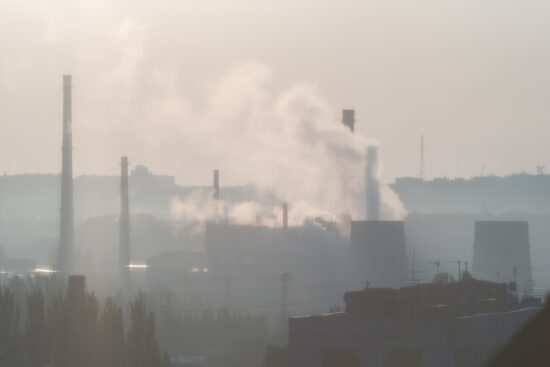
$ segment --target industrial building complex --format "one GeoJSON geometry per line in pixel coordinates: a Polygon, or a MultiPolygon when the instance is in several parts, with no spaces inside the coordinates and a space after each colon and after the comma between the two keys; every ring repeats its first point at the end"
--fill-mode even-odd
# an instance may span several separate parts
{"type": "MultiPolygon", "coordinates": [[[[160,176],[137,164],[131,171],[129,157],[113,157],[113,165],[120,159],[120,176],[83,176],[73,179],[72,140],[71,75],[64,75],[63,80],[62,170],[60,175],[6,175],[0,177],[1,223],[0,281],[8,276],[26,276],[43,264],[64,279],[73,274],[85,274],[90,287],[121,292],[123,298],[132,296],[141,289],[167,288],[187,310],[222,308],[267,314],[279,341],[287,345],[289,366],[402,366],[405,360],[408,366],[480,366],[526,321],[541,308],[541,297],[550,285],[545,283],[546,246],[550,237],[550,202],[545,194],[550,188],[550,179],[545,175],[523,175],[504,178],[481,177],[470,180],[448,180],[398,179],[392,186],[410,214],[402,220],[383,218],[377,169],[378,147],[365,147],[365,213],[359,218],[333,219],[311,217],[299,224],[288,224],[294,204],[267,190],[256,190],[256,186],[223,187],[223,171],[213,170],[213,184],[202,187],[179,187],[172,176],[160,176]],[[236,223],[224,212],[223,202],[255,202],[277,209],[267,226],[259,214],[256,223],[236,223]],[[198,190],[207,191],[210,215],[199,219],[177,219],[171,215],[174,198],[183,200],[198,190]],[[547,199],[521,201],[524,186],[547,199]]],[[[355,110],[344,110],[341,117],[347,134],[355,133],[355,110]]],[[[83,278],[73,278],[70,287],[83,288],[83,278]]]]}

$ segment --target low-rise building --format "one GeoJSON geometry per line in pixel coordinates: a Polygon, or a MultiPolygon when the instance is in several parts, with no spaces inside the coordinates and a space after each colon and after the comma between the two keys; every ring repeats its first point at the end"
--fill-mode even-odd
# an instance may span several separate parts
{"type": "Polygon", "coordinates": [[[540,309],[540,303],[520,302],[508,285],[466,278],[459,282],[449,284],[431,283],[396,289],[376,288],[346,293],[344,298],[346,305],[345,312],[314,316],[291,318],[289,322],[289,366],[312,366],[369,366],[446,367],[479,366],[486,362],[495,351],[508,340],[513,333],[540,309]]]}

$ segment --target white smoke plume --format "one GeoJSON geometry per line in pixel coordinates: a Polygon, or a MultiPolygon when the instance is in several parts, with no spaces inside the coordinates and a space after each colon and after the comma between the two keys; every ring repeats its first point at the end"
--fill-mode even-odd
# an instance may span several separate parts
{"type": "MultiPolygon", "coordinates": [[[[313,87],[302,83],[295,84],[275,94],[269,92],[270,71],[266,66],[256,63],[247,63],[233,69],[212,88],[208,107],[200,114],[201,127],[194,129],[187,123],[185,129],[191,128],[193,137],[206,145],[202,148],[188,153],[201,161],[213,159],[219,168],[222,186],[225,172],[241,178],[241,182],[251,181],[272,188],[281,199],[290,202],[289,221],[290,225],[298,225],[309,219],[320,217],[326,220],[350,217],[364,220],[365,206],[365,148],[375,142],[349,130],[339,122],[339,114],[313,87]]],[[[254,223],[266,225],[281,225],[282,211],[279,206],[266,207],[257,203],[249,202],[232,205],[222,201],[221,205],[228,220],[235,223],[254,223]]],[[[197,191],[183,199],[175,198],[172,202],[173,215],[178,219],[207,218],[214,213],[211,192],[197,191]]],[[[381,219],[397,219],[403,216],[404,210],[389,188],[385,186],[381,191],[381,219]]],[[[378,171],[375,167],[374,179],[378,178],[378,171]]]]}
{"type": "Polygon", "coordinates": [[[380,220],[380,194],[378,170],[378,146],[369,146],[367,150],[366,185],[366,216],[368,220],[380,220]]]}
{"type": "MultiPolygon", "coordinates": [[[[313,85],[299,82],[281,88],[274,86],[272,69],[258,62],[248,62],[229,68],[218,77],[205,76],[202,87],[190,93],[179,70],[186,65],[171,65],[156,58],[153,45],[148,42],[146,28],[137,21],[126,19],[114,27],[110,36],[111,48],[101,59],[102,71],[91,76],[74,76],[75,91],[85,89],[86,98],[75,117],[75,140],[79,150],[90,149],[94,151],[93,160],[83,163],[88,167],[96,162],[117,161],[119,155],[128,155],[131,163],[145,163],[156,171],[175,175],[180,185],[209,183],[212,169],[220,169],[220,186],[253,183],[273,191],[282,200],[289,202],[289,224],[298,224],[309,218],[321,217],[325,220],[345,218],[364,219],[365,207],[365,177],[366,147],[376,142],[346,128],[340,121],[340,109],[332,106],[313,85]],[[101,142],[102,149],[97,149],[97,142],[101,142]],[[79,141],[79,135],[87,138],[79,141]]],[[[230,204],[222,202],[223,211],[230,221],[266,224],[281,223],[281,211],[278,205],[266,207],[257,203],[230,204]]],[[[173,198],[171,206],[174,219],[204,220],[212,213],[210,192],[197,191],[185,198],[173,198]]],[[[381,185],[381,219],[399,219],[405,215],[403,207],[389,188],[381,185]]]]}

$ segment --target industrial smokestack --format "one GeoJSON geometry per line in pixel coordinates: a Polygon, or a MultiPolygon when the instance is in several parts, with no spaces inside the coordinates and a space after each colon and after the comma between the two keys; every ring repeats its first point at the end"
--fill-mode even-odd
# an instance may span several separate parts
{"type": "Polygon", "coordinates": [[[531,293],[532,283],[528,222],[524,221],[476,221],[475,226],[474,248],[472,273],[475,277],[481,279],[495,281],[501,280],[507,282],[515,281],[518,290],[528,295],[531,293]]]}
{"type": "Polygon", "coordinates": [[[403,221],[352,221],[351,225],[350,242],[350,251],[352,260],[355,278],[363,282],[368,282],[377,287],[381,287],[385,286],[394,287],[402,286],[407,279],[406,241],[403,221]]]}
{"type": "Polygon", "coordinates": [[[219,172],[216,168],[214,171],[213,180],[213,188],[214,192],[213,194],[214,200],[218,200],[220,199],[219,182],[219,172]]]}
{"type": "Polygon", "coordinates": [[[282,204],[283,214],[283,226],[285,233],[287,232],[288,228],[288,206],[287,202],[283,202],[282,204]]]}
{"type": "Polygon", "coordinates": [[[380,220],[380,200],[379,185],[377,177],[378,163],[378,148],[375,146],[368,146],[367,151],[366,183],[366,218],[371,221],[376,220],[380,220]]]}
{"type": "Polygon", "coordinates": [[[73,207],[73,185],[72,162],[72,124],[71,75],[63,75],[63,131],[62,154],[61,194],[60,213],[60,236],[58,266],[58,271],[64,275],[69,275],[73,270],[74,234],[73,207]]]}
{"type": "Polygon", "coordinates": [[[355,110],[351,109],[344,109],[342,112],[342,123],[346,126],[353,132],[354,132],[355,118],[355,110]]]}
{"type": "Polygon", "coordinates": [[[128,182],[128,157],[121,157],[121,164],[120,199],[121,208],[120,206],[119,231],[119,269],[122,289],[127,289],[129,282],[130,247],[129,215],[129,205],[128,182]]]}

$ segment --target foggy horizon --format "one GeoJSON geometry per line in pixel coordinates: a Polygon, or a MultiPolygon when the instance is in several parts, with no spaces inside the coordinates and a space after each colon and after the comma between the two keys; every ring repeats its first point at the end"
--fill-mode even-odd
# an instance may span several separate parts
{"type": "MultiPolygon", "coordinates": [[[[548,109],[545,105],[549,75],[546,69],[550,55],[545,37],[548,27],[544,16],[550,7],[537,1],[515,2],[416,2],[348,1],[332,4],[282,2],[262,5],[245,0],[230,5],[217,0],[181,2],[167,1],[155,6],[144,3],[111,2],[51,3],[40,1],[4,3],[0,20],[2,38],[0,92],[0,168],[8,173],[60,172],[58,157],[61,110],[59,105],[60,75],[67,73],[74,76],[74,146],[75,174],[116,174],[118,156],[128,155],[131,163],[142,163],[158,173],[175,175],[179,184],[203,184],[212,168],[221,168],[228,185],[256,182],[252,174],[235,173],[224,168],[219,155],[203,155],[204,169],[197,168],[187,155],[198,152],[181,129],[194,125],[219,125],[224,101],[213,102],[223,83],[238,74],[251,80],[243,91],[241,101],[269,104],[265,112],[270,114],[269,105],[294,87],[306,85],[313,97],[322,100],[328,119],[337,126],[342,108],[355,108],[357,115],[356,132],[379,141],[382,181],[390,183],[395,177],[418,176],[420,168],[419,135],[425,135],[425,177],[471,177],[484,173],[500,175],[535,171],[537,165],[545,165],[548,109]],[[250,100],[249,92],[265,94],[266,101],[250,100]],[[259,70],[243,72],[249,65],[256,65],[259,70]],[[18,156],[17,163],[8,157],[18,156]]],[[[216,135],[203,135],[199,146],[215,146],[216,135]]]]}

